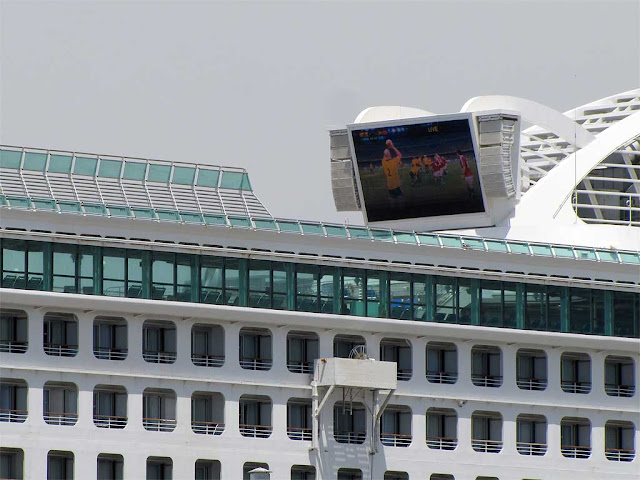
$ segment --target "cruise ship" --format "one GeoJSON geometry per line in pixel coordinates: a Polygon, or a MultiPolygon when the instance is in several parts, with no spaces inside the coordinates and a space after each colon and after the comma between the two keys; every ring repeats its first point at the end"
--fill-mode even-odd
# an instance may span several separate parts
{"type": "Polygon", "coordinates": [[[640,88],[598,100],[563,113],[533,101],[505,95],[470,98],[459,112],[443,115],[408,107],[369,107],[351,124],[329,132],[331,181],[337,211],[363,211],[364,226],[277,218],[258,200],[245,169],[177,161],[165,161],[10,145],[0,147],[0,479],[30,479],[513,480],[537,479],[628,480],[639,478],[640,404],[637,388],[640,341],[640,88]]]}

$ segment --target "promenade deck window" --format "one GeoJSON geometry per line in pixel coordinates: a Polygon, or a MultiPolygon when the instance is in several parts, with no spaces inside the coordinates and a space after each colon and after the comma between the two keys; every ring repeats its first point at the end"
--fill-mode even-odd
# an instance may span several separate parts
{"type": "Polygon", "coordinates": [[[150,276],[149,270],[150,268],[149,252],[145,252],[138,250],[107,248],[102,249],[102,294],[106,296],[137,298],[150,298],[150,291],[151,287],[148,280],[150,276]]]}
{"type": "Polygon", "coordinates": [[[287,308],[287,281],[284,263],[259,260],[251,260],[249,263],[249,307],[283,310],[287,308]]]}
{"type": "Polygon", "coordinates": [[[67,451],[58,451],[52,450],[48,452],[47,459],[47,480],[72,480],[75,478],[74,473],[74,453],[67,451]]]}
{"type": "Polygon", "coordinates": [[[258,438],[268,438],[271,434],[273,429],[272,422],[272,402],[270,398],[266,396],[241,395],[239,405],[239,426],[241,435],[245,437],[258,438]]]}
{"type": "Polygon", "coordinates": [[[477,345],[472,348],[471,378],[474,385],[478,386],[495,388],[502,386],[502,359],[501,351],[497,346],[477,345]]]}
{"type": "Polygon", "coordinates": [[[123,480],[124,478],[123,474],[124,460],[122,455],[105,453],[100,453],[97,458],[97,480],[123,480]]]}
{"type": "Polygon", "coordinates": [[[287,366],[288,370],[294,373],[298,373],[313,374],[314,362],[319,356],[319,338],[317,334],[313,332],[292,331],[287,334],[287,366]]]}
{"type": "Polygon", "coordinates": [[[380,361],[387,361],[397,363],[397,379],[400,381],[406,381],[411,379],[412,373],[412,349],[410,341],[405,339],[385,338],[381,340],[380,347],[380,361]]]}
{"type": "Polygon", "coordinates": [[[0,309],[0,353],[25,353],[28,348],[28,319],[26,313],[22,311],[16,310],[0,309]]]}
{"type": "Polygon", "coordinates": [[[290,439],[295,440],[310,441],[312,438],[312,405],[310,399],[296,398],[290,398],[287,403],[287,434],[290,439]]]}
{"type": "Polygon", "coordinates": [[[589,420],[585,418],[564,417],[561,421],[561,452],[564,457],[571,458],[578,458],[582,459],[590,457],[591,453],[591,425],[589,420]]]}
{"type": "Polygon", "coordinates": [[[176,395],[175,391],[168,389],[160,389],[146,388],[143,393],[143,425],[146,430],[162,432],[170,432],[174,430],[177,424],[176,417],[176,395]]]}
{"type": "Polygon", "coordinates": [[[383,445],[391,447],[408,447],[412,441],[412,431],[411,427],[412,415],[411,409],[407,406],[395,405],[388,405],[381,418],[380,429],[380,440],[383,445]]]}
{"type": "Polygon", "coordinates": [[[502,439],[502,416],[497,412],[475,411],[472,415],[472,433],[472,447],[476,452],[493,453],[499,453],[502,449],[503,444],[502,439]]]}
{"type": "MultiPolygon", "coordinates": [[[[389,274],[389,318],[405,320],[410,320],[414,318],[413,311],[418,309],[414,305],[414,296],[412,290],[411,274],[394,273],[389,274]]],[[[424,315],[424,309],[421,308],[420,315],[424,315]]]]}
{"type": "Polygon", "coordinates": [[[457,446],[458,442],[457,429],[457,415],[456,411],[452,409],[436,408],[428,408],[426,416],[426,442],[428,447],[432,449],[445,450],[454,450],[457,446]]]}
{"type": "Polygon", "coordinates": [[[525,390],[545,390],[547,386],[547,357],[545,352],[541,350],[523,349],[518,349],[516,358],[517,380],[516,378],[518,388],[525,390]]]}
{"type": "Polygon", "coordinates": [[[4,479],[21,480],[24,478],[24,453],[22,449],[14,448],[0,447],[0,478],[4,479]]]}
{"type": "Polygon", "coordinates": [[[295,264],[296,300],[296,311],[326,313],[334,313],[334,269],[331,267],[326,267],[315,265],[295,264]]]}
{"type": "Polygon", "coordinates": [[[121,361],[126,359],[128,352],[127,324],[125,318],[100,316],[95,318],[93,326],[93,348],[94,356],[99,359],[121,361]]]}
{"type": "Polygon", "coordinates": [[[201,256],[200,277],[200,302],[209,304],[228,305],[240,305],[240,300],[239,296],[240,290],[240,261],[235,258],[223,258],[219,257],[201,256]]]}
{"type": "Polygon", "coordinates": [[[212,460],[198,459],[195,464],[195,480],[221,480],[221,465],[220,461],[216,460],[212,460]]]}
{"type": "Polygon", "coordinates": [[[334,357],[343,358],[351,358],[352,354],[355,355],[361,351],[366,351],[366,342],[363,336],[355,335],[337,335],[334,337],[333,348],[333,353],[334,357]]]}
{"type": "Polygon", "coordinates": [[[640,334],[640,295],[634,293],[614,291],[613,294],[614,305],[613,314],[613,335],[624,337],[633,337],[637,338],[640,334]]]}
{"type": "Polygon", "coordinates": [[[605,360],[605,391],[607,395],[619,397],[632,397],[635,393],[635,367],[633,359],[629,357],[607,356],[605,360]]]}
{"type": "Polygon", "coordinates": [[[155,457],[151,456],[147,458],[146,467],[146,480],[173,480],[173,462],[171,458],[167,457],[155,457]]]}
{"type": "Polygon", "coordinates": [[[43,395],[43,415],[44,421],[48,424],[53,425],[72,426],[76,424],[78,417],[78,389],[76,385],[72,383],[58,382],[46,382],[44,386],[43,395]]]}
{"type": "Polygon", "coordinates": [[[361,469],[345,468],[339,468],[337,476],[337,480],[363,480],[363,475],[361,469]]]}
{"type": "Polygon", "coordinates": [[[173,322],[152,320],[154,321],[146,321],[143,326],[143,357],[146,362],[168,364],[174,363],[177,357],[176,332],[176,327],[173,322]]]}
{"type": "Polygon", "coordinates": [[[121,386],[109,385],[98,385],[94,388],[93,397],[93,420],[95,425],[100,428],[121,429],[127,425],[127,392],[125,388],[121,386]]]}
{"type": "Polygon", "coordinates": [[[547,428],[547,422],[545,416],[524,414],[517,417],[516,426],[517,442],[516,446],[518,451],[521,455],[529,455],[540,456],[545,454],[547,450],[547,440],[546,436],[547,428]]]}
{"type": "Polygon", "coordinates": [[[591,361],[589,355],[582,353],[567,352],[562,354],[561,361],[561,386],[562,390],[569,393],[584,394],[588,394],[591,390],[591,361]]]}
{"type": "Polygon", "coordinates": [[[291,468],[291,474],[290,476],[291,480],[316,480],[316,471],[315,467],[308,465],[293,465],[291,468]]]}
{"type": "Polygon", "coordinates": [[[27,418],[28,414],[27,401],[28,385],[24,380],[18,379],[14,379],[0,378],[0,422],[23,423],[27,418]]]}
{"type": "Polygon", "coordinates": [[[193,364],[197,366],[212,367],[219,367],[223,366],[225,359],[224,342],[225,344],[223,327],[216,325],[197,324],[192,327],[191,336],[191,359],[193,364]]]}
{"type": "Polygon", "coordinates": [[[80,246],[72,244],[54,244],[52,259],[53,281],[52,291],[56,292],[90,294],[94,294],[94,247],[80,246]]]}
{"type": "Polygon", "coordinates": [[[409,476],[408,473],[404,472],[396,471],[386,471],[384,474],[383,480],[409,480],[409,476]]]}
{"type": "Polygon", "coordinates": [[[467,324],[471,324],[471,307],[474,293],[469,279],[449,277],[436,277],[435,292],[435,321],[440,323],[467,324]]]}
{"type": "Polygon", "coordinates": [[[2,288],[9,288],[35,290],[45,290],[44,277],[44,261],[43,244],[39,242],[35,242],[10,239],[2,239],[2,288]]]}
{"type": "Polygon", "coordinates": [[[224,414],[225,401],[223,395],[219,393],[198,391],[193,393],[191,399],[191,427],[194,433],[210,435],[221,435],[225,429],[224,414]]]}
{"type": "Polygon", "coordinates": [[[60,313],[48,313],[44,316],[43,329],[43,347],[46,354],[51,356],[72,357],[76,356],[78,352],[78,324],[76,315],[60,313]]]}
{"type": "Polygon", "coordinates": [[[240,330],[239,337],[239,359],[240,365],[243,369],[252,370],[270,370],[273,362],[272,353],[272,338],[270,330],[261,328],[254,328],[244,327],[240,330]]]}
{"type": "Polygon", "coordinates": [[[152,252],[152,265],[151,274],[152,278],[151,291],[151,298],[157,300],[168,300],[188,302],[192,300],[192,278],[191,274],[193,257],[189,255],[177,254],[166,252],[152,252]]]}
{"type": "Polygon", "coordinates": [[[480,304],[480,325],[485,326],[515,328],[516,324],[516,284],[512,283],[488,280],[481,281],[480,304]]]}
{"type": "MultiPolygon", "coordinates": [[[[365,301],[368,296],[365,274],[365,270],[357,269],[344,269],[341,279],[342,283],[341,287],[342,299],[341,313],[347,315],[366,316],[366,305],[365,301]]],[[[374,292],[371,292],[373,298],[374,292]]]]}
{"type": "Polygon", "coordinates": [[[570,308],[569,315],[570,331],[575,333],[604,335],[604,301],[604,290],[570,288],[570,308]]]}
{"type": "Polygon", "coordinates": [[[630,462],[634,460],[635,456],[635,426],[632,422],[611,420],[606,422],[605,427],[605,455],[608,460],[613,461],[630,462]]]}
{"type": "Polygon", "coordinates": [[[426,378],[430,383],[449,384],[453,384],[457,382],[458,374],[457,347],[453,343],[429,342],[426,347],[426,378]]]}
{"type": "Polygon", "coordinates": [[[251,477],[251,472],[257,469],[264,470],[269,470],[269,467],[267,463],[257,462],[245,462],[243,466],[243,475],[242,480],[253,480],[252,475],[251,477]]]}
{"type": "Polygon", "coordinates": [[[544,331],[555,331],[559,332],[561,329],[562,307],[562,287],[533,284],[524,284],[525,292],[524,299],[525,329],[544,331]]]}
{"type": "Polygon", "coordinates": [[[364,443],[366,436],[366,413],[365,406],[359,402],[337,402],[334,406],[334,420],[333,424],[334,430],[334,438],[336,442],[350,444],[360,444],[364,443]]]}

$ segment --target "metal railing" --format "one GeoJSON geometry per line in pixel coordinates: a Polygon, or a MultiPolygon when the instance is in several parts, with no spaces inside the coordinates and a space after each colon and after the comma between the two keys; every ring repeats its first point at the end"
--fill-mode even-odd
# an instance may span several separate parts
{"type": "Polygon", "coordinates": [[[223,366],[225,359],[225,355],[220,355],[200,354],[192,353],[191,356],[192,363],[197,366],[212,367],[219,367],[223,366]]]}
{"type": "Polygon", "coordinates": [[[116,360],[122,360],[126,359],[128,352],[128,348],[102,347],[94,347],[93,351],[94,355],[97,359],[116,360]]]}
{"type": "Polygon", "coordinates": [[[586,394],[590,392],[591,388],[591,382],[585,382],[565,381],[561,381],[561,386],[562,390],[569,393],[586,394]]]}
{"type": "Polygon", "coordinates": [[[44,421],[48,424],[55,425],[71,426],[76,424],[78,417],[78,413],[62,412],[54,412],[45,411],[43,414],[44,421]]]}
{"type": "Polygon", "coordinates": [[[297,427],[287,426],[287,434],[290,439],[295,440],[308,441],[312,440],[312,428],[297,427]]]}
{"type": "Polygon", "coordinates": [[[585,446],[573,446],[561,445],[561,452],[564,457],[571,458],[586,458],[590,457],[591,451],[591,447],[585,446]]]}
{"type": "Polygon", "coordinates": [[[454,450],[457,446],[457,438],[450,437],[446,437],[434,436],[426,435],[426,442],[428,447],[433,449],[450,450],[454,450]]]}
{"type": "Polygon", "coordinates": [[[521,378],[517,378],[517,385],[520,389],[527,390],[536,391],[545,390],[547,386],[547,378],[523,378],[519,377],[521,378]]]}
{"type": "Polygon", "coordinates": [[[408,434],[380,433],[380,439],[381,443],[386,446],[397,447],[407,447],[412,443],[412,435],[408,434]]]}
{"type": "Polygon", "coordinates": [[[432,371],[428,370],[426,374],[427,380],[432,383],[447,384],[454,384],[457,380],[458,376],[457,372],[432,371]]]}
{"type": "Polygon", "coordinates": [[[517,442],[516,444],[518,452],[523,455],[527,455],[538,456],[545,455],[547,448],[547,443],[535,443],[517,442]]]}
{"type": "Polygon", "coordinates": [[[288,361],[287,366],[288,370],[294,373],[298,373],[311,374],[313,373],[313,365],[314,365],[313,361],[288,361]]]}
{"type": "Polygon", "coordinates": [[[220,422],[213,422],[205,421],[191,420],[191,425],[193,432],[199,434],[216,435],[220,435],[224,432],[225,424],[220,422]]]}
{"type": "Polygon", "coordinates": [[[117,416],[98,414],[93,414],[94,423],[97,427],[102,428],[122,429],[127,425],[128,417],[124,416],[117,416]]]}
{"type": "Polygon", "coordinates": [[[267,438],[272,434],[273,426],[261,425],[240,424],[239,429],[242,436],[256,438],[267,438]]]}
{"type": "Polygon", "coordinates": [[[71,357],[76,356],[78,352],[78,345],[45,343],[43,344],[44,352],[48,355],[54,356],[71,357]]]}
{"type": "Polygon", "coordinates": [[[476,451],[486,453],[497,453],[501,451],[503,445],[502,441],[495,440],[479,439],[472,439],[472,448],[476,451]]]}
{"type": "Polygon", "coordinates": [[[366,436],[366,432],[341,431],[334,431],[334,439],[339,443],[356,444],[360,444],[364,443],[366,436]]]}
{"type": "Polygon", "coordinates": [[[503,376],[499,375],[471,374],[472,383],[477,386],[488,387],[494,387],[492,388],[500,387],[502,384],[503,376]]]}
{"type": "Polygon", "coordinates": [[[169,432],[174,430],[178,422],[174,419],[160,418],[162,419],[154,418],[143,418],[143,425],[145,429],[150,431],[169,432]]]}
{"type": "Polygon", "coordinates": [[[23,423],[27,418],[28,414],[28,410],[6,409],[0,409],[0,422],[23,423]]]}
{"type": "Polygon", "coordinates": [[[166,351],[152,350],[143,350],[143,356],[144,360],[150,363],[158,363],[167,364],[174,363],[177,357],[177,352],[166,351]]]}
{"type": "Polygon", "coordinates": [[[614,448],[605,448],[605,455],[608,460],[615,461],[619,461],[628,462],[632,461],[635,457],[635,450],[614,448]]]}
{"type": "Polygon", "coordinates": [[[608,395],[612,396],[623,397],[630,397],[634,395],[635,391],[635,385],[610,384],[605,384],[605,391],[608,395]]]}
{"type": "Polygon", "coordinates": [[[3,339],[4,340],[0,340],[0,353],[26,353],[28,346],[28,341],[15,341],[3,339]]]}
{"type": "Polygon", "coordinates": [[[272,366],[272,358],[258,358],[244,357],[240,357],[239,361],[242,368],[252,370],[269,370],[272,366]]]}
{"type": "Polygon", "coordinates": [[[410,368],[406,368],[402,369],[398,368],[397,371],[397,380],[402,381],[407,381],[411,379],[412,375],[412,369],[410,368]]]}

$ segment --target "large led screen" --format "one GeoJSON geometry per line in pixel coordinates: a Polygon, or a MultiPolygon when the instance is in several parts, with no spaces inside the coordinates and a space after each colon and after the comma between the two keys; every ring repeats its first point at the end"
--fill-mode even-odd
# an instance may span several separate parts
{"type": "Polygon", "coordinates": [[[411,124],[409,120],[400,125],[393,122],[382,126],[350,125],[350,131],[353,143],[355,163],[358,171],[361,192],[368,222],[373,222],[448,215],[480,213],[485,211],[470,125],[471,116],[460,119],[444,120],[428,122],[423,118],[411,124]]]}

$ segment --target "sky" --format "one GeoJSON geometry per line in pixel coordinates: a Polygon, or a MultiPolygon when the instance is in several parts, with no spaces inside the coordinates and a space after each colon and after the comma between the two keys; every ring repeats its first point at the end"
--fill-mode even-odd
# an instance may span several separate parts
{"type": "Polygon", "coordinates": [[[404,105],[439,113],[457,112],[469,97],[492,94],[517,95],[563,110],[640,86],[640,1],[515,1],[358,1],[290,2],[138,1],[0,1],[0,144],[14,145],[242,167],[247,169],[256,194],[275,217],[362,223],[361,214],[336,212],[330,186],[328,129],[344,127],[369,105],[404,105]]]}

